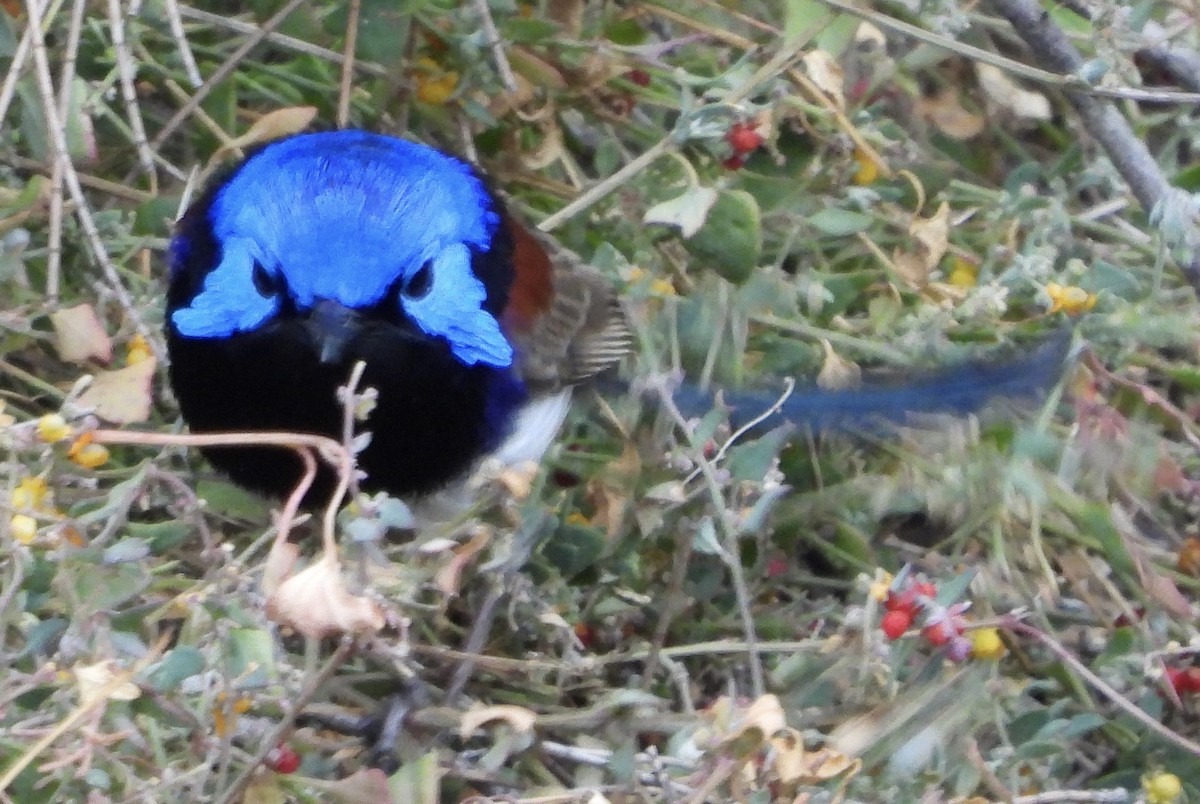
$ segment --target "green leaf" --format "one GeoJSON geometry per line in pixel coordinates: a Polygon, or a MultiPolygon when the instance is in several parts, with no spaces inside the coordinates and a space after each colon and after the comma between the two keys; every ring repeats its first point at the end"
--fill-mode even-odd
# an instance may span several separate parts
{"type": "Polygon", "coordinates": [[[615,44],[626,46],[634,46],[642,43],[646,38],[646,32],[636,19],[628,17],[605,27],[604,35],[607,39],[615,44]]]}
{"type": "Polygon", "coordinates": [[[130,537],[119,541],[105,548],[103,552],[103,561],[107,564],[114,564],[138,561],[150,555],[151,549],[144,539],[136,537],[130,537]]]}
{"type": "Polygon", "coordinates": [[[193,528],[189,523],[176,520],[163,521],[165,522],[147,523],[130,522],[127,526],[130,535],[145,541],[149,546],[150,550],[156,554],[160,554],[180,545],[193,533],[193,528]]]}
{"type": "Polygon", "coordinates": [[[167,653],[148,675],[147,682],[152,688],[160,692],[166,692],[177,688],[184,680],[205,670],[205,660],[200,651],[193,646],[178,646],[167,653]]]}
{"type": "Polygon", "coordinates": [[[267,509],[263,499],[224,480],[202,480],[197,483],[196,495],[207,502],[210,508],[230,517],[254,522],[263,520],[267,509]]]}
{"type": "Polygon", "coordinates": [[[792,427],[781,427],[770,432],[754,441],[738,445],[730,450],[727,467],[734,480],[755,482],[761,481],[773,464],[792,432],[792,427]]]}
{"type": "Polygon", "coordinates": [[[267,682],[277,678],[277,671],[275,663],[275,644],[271,635],[262,630],[254,628],[237,628],[230,631],[229,635],[228,674],[239,679],[239,686],[243,688],[265,686],[267,682]]]}
{"type": "Polygon", "coordinates": [[[438,755],[436,751],[430,751],[414,761],[405,763],[389,779],[389,790],[394,801],[415,804],[437,804],[440,800],[440,773],[438,767],[438,755]]]}
{"type": "Polygon", "coordinates": [[[541,549],[542,554],[555,566],[563,578],[569,579],[594,565],[603,552],[605,542],[603,534],[597,529],[584,526],[564,523],[546,540],[541,549]]]}
{"type": "Polygon", "coordinates": [[[1080,529],[1096,538],[1099,542],[1105,558],[1114,571],[1129,578],[1136,578],[1137,574],[1132,560],[1128,552],[1123,539],[1111,520],[1111,514],[1106,505],[1098,504],[1086,505],[1081,514],[1080,529]]]}
{"type": "Polygon", "coordinates": [[[691,238],[701,229],[710,211],[718,199],[718,192],[711,187],[691,186],[681,195],[658,203],[647,209],[643,216],[643,223],[670,225],[677,227],[684,238],[691,238]]]}
{"type": "Polygon", "coordinates": [[[762,246],[761,217],[758,205],[753,196],[743,190],[729,190],[721,192],[708,213],[707,219],[696,235],[684,241],[685,248],[700,261],[731,282],[740,283],[748,279],[758,263],[762,246]]]}
{"type": "Polygon", "coordinates": [[[841,209],[831,208],[822,210],[808,218],[809,224],[823,234],[838,237],[842,237],[866,230],[872,222],[872,218],[865,214],[841,209]]]}

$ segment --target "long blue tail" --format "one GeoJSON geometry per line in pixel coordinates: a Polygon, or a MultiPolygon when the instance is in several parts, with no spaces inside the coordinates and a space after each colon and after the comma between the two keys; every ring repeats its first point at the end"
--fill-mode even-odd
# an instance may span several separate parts
{"type": "MultiPolygon", "coordinates": [[[[765,429],[787,422],[817,432],[841,429],[861,430],[887,423],[903,423],[911,413],[946,413],[962,415],[977,411],[997,398],[1037,398],[1043,396],[1063,375],[1071,340],[1070,330],[1062,330],[1029,354],[1003,362],[974,360],[910,378],[899,384],[869,385],[858,389],[828,390],[815,387],[796,388],[781,406],[779,412],[761,423],[765,429]]],[[[758,417],[775,403],[781,393],[764,390],[726,390],[722,394],[725,404],[731,408],[730,421],[736,428],[758,417]]],[[[686,384],[674,393],[675,402],[686,416],[701,416],[715,405],[715,393],[686,384]]]]}

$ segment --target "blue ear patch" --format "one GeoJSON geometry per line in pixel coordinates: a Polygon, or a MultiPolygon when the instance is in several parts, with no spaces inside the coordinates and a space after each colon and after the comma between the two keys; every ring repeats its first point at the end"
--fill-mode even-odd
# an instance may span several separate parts
{"type": "Polygon", "coordinates": [[[513,350],[494,317],[480,308],[487,295],[484,286],[471,270],[471,255],[469,249],[460,243],[446,248],[431,261],[431,288],[420,298],[401,297],[401,306],[411,319],[427,334],[446,337],[456,357],[466,365],[484,364],[499,367],[506,367],[512,364],[513,350]]]}
{"type": "Polygon", "coordinates": [[[280,304],[277,298],[267,298],[258,293],[253,282],[254,244],[242,238],[231,238],[224,243],[221,262],[205,277],[202,288],[188,307],[176,310],[171,318],[179,332],[186,337],[205,338],[221,337],[254,329],[278,312],[280,304]]]}
{"type": "Polygon", "coordinates": [[[331,299],[353,309],[367,309],[381,302],[395,285],[430,263],[431,289],[420,298],[401,298],[401,310],[428,336],[444,338],[457,358],[467,365],[510,366],[513,352],[494,317],[482,309],[488,289],[472,271],[471,250],[486,252],[500,220],[491,196],[466,164],[431,147],[356,130],[299,135],[268,146],[244,163],[214,196],[207,216],[220,250],[220,262],[205,277],[200,291],[186,308],[176,310],[171,319],[182,336],[213,339],[255,329],[280,311],[280,300],[259,294],[252,279],[254,262],[277,269],[292,305],[302,313],[321,299],[331,299]]]}

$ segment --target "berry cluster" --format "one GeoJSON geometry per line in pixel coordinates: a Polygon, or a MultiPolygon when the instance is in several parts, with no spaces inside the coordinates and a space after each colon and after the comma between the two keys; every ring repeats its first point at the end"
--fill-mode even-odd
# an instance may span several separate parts
{"type": "Polygon", "coordinates": [[[725,139],[734,153],[722,163],[725,168],[732,170],[740,169],[744,164],[746,156],[759,148],[763,144],[764,140],[754,124],[747,122],[739,122],[732,125],[726,133],[725,139]]]}
{"type": "Polygon", "coordinates": [[[944,648],[947,656],[951,661],[960,662],[970,657],[994,659],[1002,656],[1006,649],[995,628],[977,629],[967,632],[968,621],[964,615],[970,603],[960,601],[946,606],[937,601],[937,588],[932,582],[914,579],[905,572],[892,582],[883,599],[885,611],[880,624],[882,632],[890,640],[898,640],[913,626],[919,616],[923,617],[920,636],[934,648],[944,648]]]}
{"type": "Polygon", "coordinates": [[[1178,696],[1200,693],[1200,667],[1191,666],[1186,668],[1174,667],[1165,667],[1165,674],[1167,681],[1178,696]]]}

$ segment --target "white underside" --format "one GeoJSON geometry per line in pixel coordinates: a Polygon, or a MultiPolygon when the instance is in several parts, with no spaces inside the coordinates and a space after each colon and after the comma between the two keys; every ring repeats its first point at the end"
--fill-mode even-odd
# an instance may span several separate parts
{"type": "Polygon", "coordinates": [[[505,465],[510,466],[530,461],[539,462],[553,442],[569,411],[572,395],[571,387],[557,393],[536,398],[525,405],[519,413],[512,433],[491,456],[505,465]]]}

